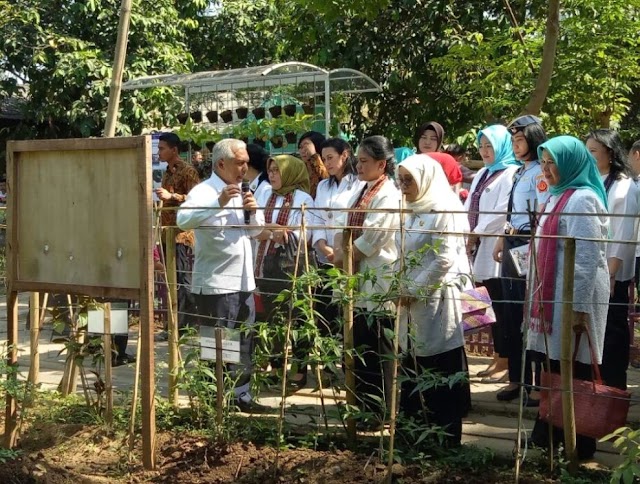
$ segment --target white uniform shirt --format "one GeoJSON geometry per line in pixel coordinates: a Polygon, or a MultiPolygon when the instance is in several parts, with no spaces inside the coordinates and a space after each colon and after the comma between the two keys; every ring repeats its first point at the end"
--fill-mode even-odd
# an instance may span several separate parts
{"type": "MultiPolygon", "coordinates": [[[[355,302],[355,306],[366,308],[370,311],[383,309],[368,295],[375,294],[379,295],[385,294],[389,291],[394,271],[393,266],[398,256],[397,248],[395,242],[395,231],[389,229],[399,230],[399,211],[401,195],[394,182],[388,179],[371,201],[367,209],[389,209],[394,210],[389,212],[377,212],[367,213],[363,225],[363,233],[352,242],[358,250],[364,254],[365,258],[359,261],[357,271],[363,273],[369,269],[375,270],[377,274],[377,279],[374,284],[372,280],[365,281],[363,286],[358,289],[361,295],[355,302]],[[387,230],[376,230],[378,228],[387,230]]],[[[360,192],[356,192],[347,206],[352,207],[360,197],[360,192]]],[[[338,223],[343,226],[347,226],[348,218],[345,213],[338,223]]],[[[394,304],[388,303],[384,305],[386,309],[393,309],[394,304]]],[[[367,182],[370,187],[376,182],[367,182]]]]}
{"type": "MultiPolygon", "coordinates": [[[[349,202],[355,194],[359,194],[364,187],[365,182],[358,179],[357,175],[353,174],[347,174],[342,179],[338,185],[332,178],[322,180],[317,187],[315,202],[315,218],[313,223],[316,227],[313,231],[313,236],[312,243],[314,247],[319,240],[325,240],[330,247],[334,247],[334,241],[336,234],[340,233],[340,230],[331,228],[336,226],[336,218],[339,218],[340,213],[334,210],[326,210],[329,209],[345,209],[349,207],[349,202]]],[[[328,261],[325,255],[318,250],[317,252],[318,260],[322,263],[327,263],[328,261]]]]}
{"type": "MultiPolygon", "coordinates": [[[[620,259],[622,263],[615,276],[616,281],[624,282],[633,279],[635,274],[635,244],[620,242],[625,241],[637,240],[639,202],[638,198],[639,192],[635,181],[623,174],[620,179],[614,181],[607,193],[608,210],[610,215],[609,220],[609,237],[611,241],[607,245],[607,259],[612,258],[620,259]],[[615,215],[632,215],[635,217],[616,217],[615,215]]],[[[601,177],[604,183],[607,175],[605,175],[601,177]]]]}
{"type": "Polygon", "coordinates": [[[264,214],[259,210],[253,215],[247,228],[233,228],[228,225],[244,225],[243,201],[240,196],[232,198],[225,207],[220,208],[218,200],[227,183],[214,173],[210,178],[194,187],[189,193],[177,214],[177,225],[184,230],[194,229],[195,239],[195,259],[192,280],[192,292],[198,294],[216,295],[244,291],[253,291],[255,287],[253,264],[253,251],[250,237],[262,232],[264,224],[264,214]]]}

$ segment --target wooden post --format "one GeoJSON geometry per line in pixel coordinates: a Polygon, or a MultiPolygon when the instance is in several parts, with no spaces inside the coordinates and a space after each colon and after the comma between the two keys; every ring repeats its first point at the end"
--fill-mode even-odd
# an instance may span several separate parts
{"type": "Polygon", "coordinates": [[[105,127],[105,137],[111,137],[115,136],[115,130],[118,116],[123,70],[126,58],[127,44],[130,20],[132,0],[122,0],[120,11],[118,30],[111,81],[106,122],[105,127]]]}
{"type": "MultiPolygon", "coordinates": [[[[155,459],[155,442],[156,432],[155,409],[155,365],[153,295],[154,286],[153,257],[152,212],[151,189],[152,185],[151,172],[148,164],[141,164],[139,168],[139,239],[139,244],[141,257],[140,270],[140,337],[138,343],[141,347],[141,357],[140,361],[141,377],[142,442],[143,446],[143,465],[146,470],[154,470],[156,466],[155,459]]],[[[148,136],[145,141],[145,153],[150,157],[150,140],[148,136]]]]}
{"type": "MultiPolygon", "coordinates": [[[[130,420],[129,425],[129,455],[131,456],[134,447],[135,439],[135,424],[137,408],[137,404],[141,358],[141,345],[139,341],[136,349],[136,359],[133,389],[130,420]]],[[[139,339],[140,341],[140,324],[139,326],[139,339]]]]}
{"type": "MultiPolygon", "coordinates": [[[[357,402],[355,392],[355,366],[354,361],[353,312],[354,308],[353,299],[353,291],[348,284],[346,298],[347,302],[344,308],[344,343],[345,365],[345,380],[347,405],[355,406],[357,402]]],[[[343,235],[343,267],[348,277],[353,276],[353,248],[352,250],[353,237],[351,229],[345,229],[343,235]]],[[[347,435],[349,440],[353,443],[356,439],[356,421],[352,418],[347,418],[347,435]]]]}
{"type": "Polygon", "coordinates": [[[223,331],[221,327],[216,327],[215,330],[216,358],[215,368],[216,374],[216,421],[220,431],[223,421],[224,393],[224,376],[223,372],[224,368],[223,363],[222,333],[223,331]]]}
{"type": "Polygon", "coordinates": [[[168,383],[169,401],[174,407],[178,407],[178,391],[177,372],[179,361],[178,354],[179,350],[178,345],[178,310],[176,252],[176,230],[171,227],[165,227],[165,239],[166,253],[165,253],[168,302],[167,314],[168,316],[168,354],[169,358],[168,365],[168,383]]]}
{"type": "Polygon", "coordinates": [[[32,292],[30,296],[30,364],[28,378],[28,382],[32,387],[38,384],[39,376],[40,359],[39,356],[39,341],[41,320],[40,315],[39,292],[32,292]]]}
{"type": "Polygon", "coordinates": [[[574,337],[573,326],[573,302],[575,259],[576,244],[575,239],[565,239],[565,245],[563,271],[562,312],[562,332],[560,364],[562,387],[562,400],[565,448],[569,464],[568,468],[570,473],[575,473],[578,468],[578,464],[576,448],[576,434],[574,404],[572,378],[573,380],[572,353],[571,348],[574,337]]]}
{"type": "Polygon", "coordinates": [[[111,427],[113,423],[113,409],[112,356],[111,314],[111,303],[105,303],[104,308],[104,330],[103,339],[105,366],[105,419],[108,426],[111,427]]]}
{"type": "MultiPolygon", "coordinates": [[[[395,440],[398,388],[399,342],[401,311],[401,306],[398,302],[396,305],[396,312],[394,324],[393,347],[392,379],[390,401],[390,425],[389,450],[386,481],[391,484],[393,480],[393,475],[392,470],[394,462],[394,450],[395,440]]],[[[400,234],[399,273],[400,277],[404,277],[405,236],[404,225],[404,195],[400,203],[400,234]]],[[[411,310],[407,307],[407,311],[411,310]]]]}
{"type": "MultiPolygon", "coordinates": [[[[9,368],[17,367],[18,326],[18,293],[10,289],[8,294],[7,305],[7,341],[8,345],[7,352],[7,364],[9,368]]],[[[4,446],[7,448],[12,448],[16,445],[17,435],[17,403],[15,397],[7,390],[6,395],[5,429],[4,440],[4,446]]],[[[7,380],[9,387],[15,387],[17,380],[17,371],[7,371],[7,380]]]]}

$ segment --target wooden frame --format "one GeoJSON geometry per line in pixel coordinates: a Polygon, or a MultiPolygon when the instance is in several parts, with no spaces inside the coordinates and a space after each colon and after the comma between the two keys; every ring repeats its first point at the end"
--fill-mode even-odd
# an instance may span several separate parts
{"type": "MultiPolygon", "coordinates": [[[[139,137],[24,141],[8,141],[7,146],[7,240],[6,246],[8,295],[7,304],[9,365],[17,365],[18,322],[17,317],[17,293],[23,291],[81,294],[93,297],[136,299],[140,300],[140,329],[142,393],[143,457],[145,468],[154,468],[155,412],[154,403],[153,280],[151,146],[150,136],[139,137]]],[[[16,442],[16,401],[8,395],[6,405],[5,446],[12,447],[16,442]]]]}

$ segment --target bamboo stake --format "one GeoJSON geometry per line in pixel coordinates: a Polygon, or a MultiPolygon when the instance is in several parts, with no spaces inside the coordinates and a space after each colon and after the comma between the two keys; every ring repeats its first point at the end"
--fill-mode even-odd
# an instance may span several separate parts
{"type": "Polygon", "coordinates": [[[118,115],[123,71],[126,57],[127,45],[131,11],[132,0],[122,0],[120,11],[118,30],[111,81],[106,122],[105,127],[105,137],[114,137],[118,115]]]}
{"type": "Polygon", "coordinates": [[[30,296],[30,364],[28,376],[28,381],[32,388],[32,389],[38,384],[40,367],[39,348],[40,325],[41,327],[39,296],[39,292],[32,292],[30,296]]]}
{"type": "MultiPolygon", "coordinates": [[[[346,293],[346,304],[344,308],[344,338],[343,342],[345,359],[345,381],[347,405],[355,406],[357,402],[355,391],[355,365],[353,353],[354,349],[353,324],[353,312],[354,308],[353,301],[353,290],[348,283],[346,293]]],[[[353,274],[353,235],[351,229],[345,229],[343,233],[343,267],[349,279],[353,274]]],[[[355,443],[356,439],[356,423],[353,417],[347,418],[347,437],[351,444],[355,443]]]]}
{"type": "MultiPolygon", "coordinates": [[[[64,397],[68,396],[70,393],[75,392],[75,384],[77,377],[77,365],[75,360],[75,356],[72,351],[69,351],[66,358],[64,371],[60,386],[60,391],[64,397]]],[[[71,295],[67,294],[67,307],[69,312],[70,324],[70,338],[77,338],[76,326],[75,322],[75,317],[71,295]]]]}
{"type": "Polygon", "coordinates": [[[165,232],[166,242],[165,266],[168,290],[168,342],[169,358],[168,365],[169,369],[168,376],[168,383],[169,401],[173,406],[177,408],[178,402],[178,388],[177,373],[179,361],[178,355],[179,351],[178,344],[178,329],[177,278],[176,255],[176,232],[172,227],[167,227],[165,232]]]}
{"type": "Polygon", "coordinates": [[[131,409],[131,415],[129,425],[129,457],[132,454],[135,442],[135,422],[137,410],[138,389],[140,377],[141,353],[141,349],[142,347],[140,339],[140,323],[138,326],[138,343],[136,349],[136,362],[135,367],[133,391],[131,409]]]}
{"type": "Polygon", "coordinates": [[[575,239],[566,239],[564,256],[563,273],[562,341],[560,362],[562,390],[563,423],[566,454],[568,459],[568,470],[572,475],[578,470],[576,446],[576,433],[573,391],[572,344],[574,310],[573,312],[575,259],[576,243],[575,239]]]}
{"type": "MultiPolygon", "coordinates": [[[[18,293],[10,288],[7,300],[7,366],[14,369],[17,365],[18,331],[18,293]]],[[[11,449],[17,444],[17,403],[16,396],[10,392],[6,392],[5,426],[4,441],[4,447],[11,449]]],[[[7,385],[15,387],[17,379],[17,371],[7,371],[7,385]]]]}
{"type": "Polygon", "coordinates": [[[224,378],[222,338],[222,328],[216,326],[215,331],[216,357],[215,367],[216,375],[216,421],[219,432],[222,428],[223,420],[224,394],[224,378]]]}
{"type": "MultiPolygon", "coordinates": [[[[396,420],[398,391],[399,339],[400,328],[401,306],[398,302],[396,305],[396,312],[394,325],[393,346],[392,383],[391,389],[389,443],[389,447],[386,480],[388,484],[392,484],[393,476],[392,469],[394,462],[394,456],[395,434],[397,419],[396,420]]],[[[404,195],[400,202],[400,237],[399,274],[403,275],[404,271],[405,241],[404,212],[404,195]]]]}
{"type": "Polygon", "coordinates": [[[104,308],[104,330],[103,341],[104,349],[105,371],[105,396],[106,400],[105,413],[105,419],[108,426],[111,427],[113,423],[113,395],[112,372],[111,322],[111,303],[105,303],[104,308]]]}

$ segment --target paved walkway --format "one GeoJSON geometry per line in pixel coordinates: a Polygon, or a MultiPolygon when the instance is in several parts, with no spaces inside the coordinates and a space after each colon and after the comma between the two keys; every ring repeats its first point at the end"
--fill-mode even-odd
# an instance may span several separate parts
{"type": "MultiPolygon", "coordinates": [[[[504,385],[480,383],[479,379],[472,377],[472,396],[473,408],[463,427],[463,442],[471,443],[491,448],[498,453],[511,456],[516,437],[518,407],[517,403],[503,403],[496,400],[496,392],[504,385]]],[[[56,389],[61,379],[66,355],[60,353],[64,345],[51,342],[52,329],[50,325],[45,325],[40,335],[40,382],[45,389],[56,389]]],[[[315,379],[311,378],[308,387],[287,398],[288,418],[301,423],[314,421],[321,425],[321,401],[319,393],[312,390],[315,379]]],[[[21,378],[26,378],[29,365],[29,334],[25,326],[28,303],[28,294],[19,297],[20,331],[20,350],[19,363],[21,371],[21,378]]],[[[162,395],[167,396],[167,343],[156,343],[157,390],[162,395]]],[[[114,389],[127,394],[133,385],[134,367],[131,365],[114,368],[114,389]]],[[[598,451],[592,465],[612,466],[621,461],[609,443],[598,444],[598,451]]],[[[640,399],[640,369],[629,368],[630,389],[634,399],[640,399]]],[[[479,356],[469,356],[470,375],[474,375],[489,364],[490,358],[479,356]]],[[[0,303],[0,339],[6,340],[6,305],[3,297],[0,303]]],[[[265,405],[278,406],[281,398],[275,393],[266,392],[260,396],[260,402],[265,405]]],[[[530,431],[536,414],[536,409],[524,408],[524,430],[530,431]]],[[[640,420],[640,405],[633,403],[629,415],[629,421],[638,424],[640,420]]],[[[325,405],[329,407],[335,404],[332,391],[324,390],[325,405]]],[[[128,352],[135,353],[137,341],[136,336],[132,333],[128,352]]],[[[87,372],[91,385],[94,377],[87,372]]],[[[344,399],[344,394],[338,394],[338,399],[344,399]]],[[[82,392],[80,384],[77,389],[82,392]]]]}

